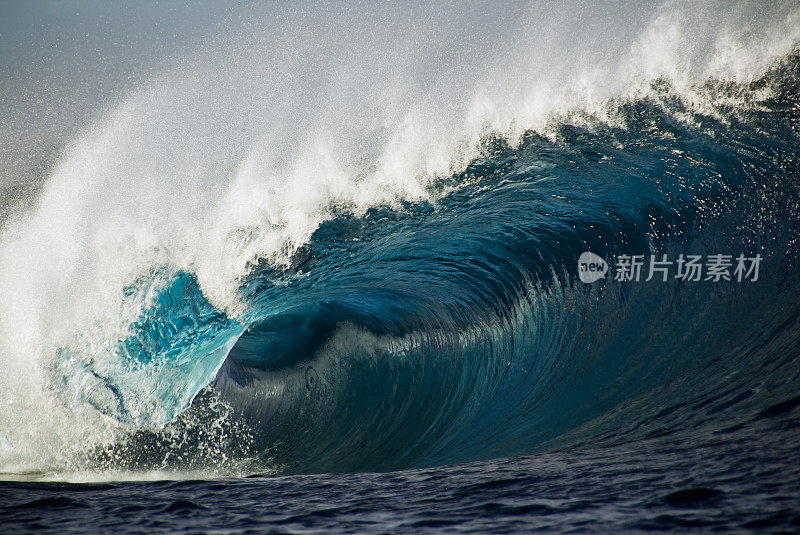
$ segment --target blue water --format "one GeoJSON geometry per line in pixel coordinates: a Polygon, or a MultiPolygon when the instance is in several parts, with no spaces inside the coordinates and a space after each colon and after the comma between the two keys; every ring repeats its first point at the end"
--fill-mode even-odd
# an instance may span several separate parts
{"type": "Polygon", "coordinates": [[[499,533],[540,531],[555,532],[734,531],[765,531],[773,533],[796,533],[800,524],[797,482],[800,475],[797,441],[797,415],[748,423],[742,430],[640,441],[616,446],[578,448],[552,453],[398,472],[279,476],[208,480],[78,484],[58,483],[0,483],[0,493],[7,497],[3,515],[8,531],[59,532],[136,532],[169,531],[195,533],[267,532],[276,533],[336,532],[355,533],[499,533]]]}
{"type": "MultiPolygon", "coordinates": [[[[561,120],[548,138],[530,131],[517,148],[489,135],[482,155],[461,172],[433,186],[450,192],[435,203],[408,203],[399,209],[375,208],[360,218],[346,210],[322,224],[285,269],[258,262],[239,289],[247,308],[239,320],[218,312],[205,299],[191,273],[170,273],[152,305],[115,346],[115,367],[74,369],[66,347],[53,371],[65,390],[78,373],[95,378],[100,385],[83,400],[120,422],[137,424],[117,443],[85,452],[83,470],[156,471],[218,470],[218,479],[77,485],[62,483],[0,483],[5,529],[80,531],[89,525],[112,531],[167,529],[208,532],[272,528],[276,530],[509,532],[535,529],[593,531],[705,528],[756,529],[787,532],[800,530],[800,129],[800,60],[792,54],[749,87],[709,80],[700,90],[722,102],[713,115],[689,109],[664,81],[654,81],[654,97],[611,102],[619,122],[561,120]],[[577,259],[586,250],[610,259],[622,254],[763,256],[758,281],[579,282],[577,259]],[[143,373],[157,376],[159,410],[142,416],[130,383],[143,373]],[[726,97],[739,103],[766,87],[773,95],[754,106],[724,103],[726,97]],[[225,478],[226,469],[253,477],[225,478]]],[[[132,281],[131,295],[153,281],[132,281]]]]}

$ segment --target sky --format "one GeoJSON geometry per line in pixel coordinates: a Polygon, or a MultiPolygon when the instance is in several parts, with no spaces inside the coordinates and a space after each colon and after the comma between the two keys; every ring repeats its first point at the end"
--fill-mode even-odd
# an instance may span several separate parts
{"type": "Polygon", "coordinates": [[[146,83],[149,78],[179,56],[181,50],[195,47],[223,21],[236,15],[235,9],[222,2],[144,2],[118,3],[99,0],[68,1],[22,1],[0,0],[0,187],[38,178],[51,167],[59,149],[78,131],[123,97],[133,87],[146,83]]]}

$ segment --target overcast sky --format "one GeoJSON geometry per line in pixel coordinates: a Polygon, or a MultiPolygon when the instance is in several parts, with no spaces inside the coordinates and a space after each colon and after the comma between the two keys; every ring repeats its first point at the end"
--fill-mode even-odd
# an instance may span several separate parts
{"type": "Polygon", "coordinates": [[[0,185],[35,179],[30,173],[33,168],[44,172],[52,163],[56,149],[109,106],[123,97],[130,89],[146,82],[154,73],[164,69],[183,49],[195,47],[220,24],[242,6],[234,8],[223,2],[194,1],[190,5],[176,2],[109,2],[102,0],[62,1],[26,1],[0,0],[0,185]]]}

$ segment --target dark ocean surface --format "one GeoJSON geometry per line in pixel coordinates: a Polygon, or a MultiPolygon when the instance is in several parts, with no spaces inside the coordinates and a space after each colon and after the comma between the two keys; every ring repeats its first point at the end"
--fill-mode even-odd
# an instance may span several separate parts
{"type": "Polygon", "coordinates": [[[569,532],[708,531],[765,531],[773,533],[796,533],[800,527],[800,457],[798,445],[798,411],[799,399],[773,408],[736,429],[598,448],[580,448],[559,452],[434,468],[385,473],[271,476],[208,480],[91,483],[87,484],[0,482],[4,532],[101,533],[141,533],[164,531],[195,533],[305,533],[309,532],[390,533],[438,532],[453,533],[505,533],[537,531],[569,532]]]}

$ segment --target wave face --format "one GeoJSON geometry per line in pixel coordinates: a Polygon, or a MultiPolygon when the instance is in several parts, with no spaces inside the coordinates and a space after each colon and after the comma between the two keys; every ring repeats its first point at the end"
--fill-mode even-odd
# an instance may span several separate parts
{"type": "MultiPolygon", "coordinates": [[[[719,98],[768,86],[776,92],[751,109],[730,110],[722,119],[691,112],[663,86],[658,97],[616,103],[619,126],[557,124],[550,140],[531,133],[514,149],[499,140],[486,140],[486,154],[449,180],[452,191],[433,205],[408,204],[403,210],[373,209],[362,217],[342,214],[324,223],[286,269],[256,268],[241,287],[248,312],[233,327],[223,314],[204,315],[202,295],[186,274],[176,274],[145,317],[155,325],[140,324],[118,353],[125,362],[165,358],[156,388],[160,407],[172,407],[170,418],[213,376],[212,388],[248,426],[252,448],[270,464],[292,472],[389,470],[511,456],[567,447],[642,440],[689,429],[697,433],[743,423],[774,404],[795,397],[800,387],[797,346],[800,313],[798,256],[800,184],[798,60],[795,55],[750,88],[711,83],[704,89],[719,98]],[[586,286],[577,279],[577,257],[587,249],[609,258],[622,254],[762,254],[763,265],[757,282],[612,281],[586,286]],[[165,302],[177,292],[182,294],[172,310],[165,302]]],[[[121,405],[108,413],[122,419],[129,411],[121,405]]]]}
{"type": "MultiPolygon", "coordinates": [[[[290,272],[258,271],[243,286],[250,311],[245,332],[237,339],[213,386],[250,423],[256,443],[280,464],[301,471],[389,470],[511,456],[564,447],[641,440],[680,431],[698,433],[743,423],[775,403],[796,397],[800,384],[797,349],[800,312],[798,260],[800,174],[797,56],[767,76],[781,90],[756,108],[718,119],[689,111],[664,88],[660,98],[618,103],[620,127],[556,125],[552,141],[531,133],[517,148],[489,142],[485,156],[451,179],[457,187],[433,207],[408,206],[404,212],[375,209],[362,218],[340,216],[318,229],[290,272]],[[606,282],[587,286],[576,280],[577,258],[586,249],[608,258],[624,254],[762,254],[764,267],[757,282],[606,282]]],[[[706,89],[721,98],[742,88],[711,84],[706,89]]]]}
{"type": "MultiPolygon", "coordinates": [[[[415,108],[371,143],[363,131],[332,148],[304,141],[296,153],[280,151],[303,126],[249,146],[241,142],[256,135],[256,121],[223,128],[227,142],[208,159],[204,137],[225,114],[217,108],[207,122],[186,123],[187,103],[206,94],[195,88],[165,112],[160,86],[139,92],[113,112],[110,121],[75,143],[33,211],[5,224],[3,238],[3,366],[12,397],[0,418],[1,471],[23,471],[240,465],[291,472],[379,471],[432,466],[558,450],[704,434],[749,422],[798,404],[800,315],[800,61],[796,52],[769,55],[764,53],[734,75],[708,60],[661,69],[662,57],[624,79],[645,81],[590,98],[578,89],[543,112],[518,97],[506,109],[482,99],[480,119],[435,145],[436,127],[417,139],[425,125],[452,123],[415,108]],[[608,259],[623,255],[762,255],[758,281],[579,281],[578,258],[586,250],[608,259]],[[49,261],[48,268],[25,271],[36,258],[49,261]],[[76,423],[53,432],[51,423],[64,418],[76,423]],[[196,132],[186,149],[183,127],[196,132]],[[163,144],[148,142],[155,128],[163,144]]],[[[647,44],[657,35],[647,24],[632,41],[647,44]]],[[[669,3],[656,11],[655,26],[678,7],[669,3]]],[[[240,81],[248,92],[261,82],[260,75],[240,81]]],[[[785,34],[773,46],[785,53],[785,34]]],[[[496,91],[489,83],[478,94],[496,91]]]]}

